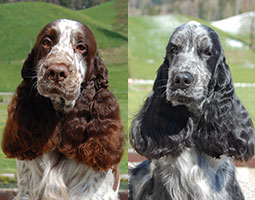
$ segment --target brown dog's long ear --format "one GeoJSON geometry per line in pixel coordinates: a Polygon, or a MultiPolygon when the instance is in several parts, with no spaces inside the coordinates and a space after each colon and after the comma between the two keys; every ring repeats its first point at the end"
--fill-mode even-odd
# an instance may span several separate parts
{"type": "Polygon", "coordinates": [[[21,73],[23,79],[27,81],[32,80],[35,76],[36,78],[36,70],[34,68],[35,66],[34,65],[35,55],[36,57],[35,52],[35,51],[36,50],[32,49],[24,63],[23,66],[21,73]]]}
{"type": "Polygon", "coordinates": [[[54,135],[57,131],[58,127],[56,125],[59,119],[56,115],[56,113],[46,98],[43,97],[37,98],[37,90],[33,88],[32,81],[33,80],[35,71],[34,66],[34,60],[35,52],[36,51],[32,50],[25,62],[22,69],[22,76],[24,80],[22,82],[18,87],[12,101],[11,102],[8,107],[8,117],[7,121],[6,126],[3,133],[2,148],[4,153],[10,158],[14,158],[30,160],[40,155],[45,152],[47,152],[54,147],[53,142],[54,135]]]}
{"type": "Polygon", "coordinates": [[[59,119],[52,107],[51,108],[49,103],[43,96],[41,100],[36,99],[34,100],[31,96],[35,95],[29,86],[28,88],[24,80],[18,88],[13,100],[8,107],[8,117],[7,121],[6,126],[3,133],[2,148],[3,152],[10,158],[14,158],[30,160],[42,154],[54,149],[56,145],[55,144],[56,138],[59,130],[57,125],[59,119]]]}
{"type": "Polygon", "coordinates": [[[94,64],[95,68],[94,67],[95,81],[95,86],[97,90],[101,88],[108,88],[108,71],[106,67],[101,58],[100,59],[98,52],[95,56],[94,64]]]}
{"type": "Polygon", "coordinates": [[[121,124],[120,114],[118,102],[112,93],[108,90],[108,76],[106,67],[97,53],[94,62],[93,74],[90,78],[82,92],[82,98],[79,98],[72,112],[67,116],[63,126],[62,141],[58,149],[62,153],[66,155],[67,157],[76,159],[77,161],[85,164],[95,170],[107,170],[119,163],[123,154],[123,140],[124,142],[123,128],[121,124]]]}
{"type": "Polygon", "coordinates": [[[96,93],[90,105],[90,109],[91,119],[88,123],[87,128],[85,133],[87,138],[87,141],[79,146],[78,151],[80,152],[78,160],[85,161],[85,163],[95,169],[99,169],[106,170],[113,167],[114,165],[119,163],[123,154],[123,143],[124,137],[123,132],[123,128],[121,124],[119,106],[117,101],[113,94],[109,91],[108,86],[108,72],[106,67],[102,60],[97,53],[95,57],[94,64],[95,85],[96,93]]]}

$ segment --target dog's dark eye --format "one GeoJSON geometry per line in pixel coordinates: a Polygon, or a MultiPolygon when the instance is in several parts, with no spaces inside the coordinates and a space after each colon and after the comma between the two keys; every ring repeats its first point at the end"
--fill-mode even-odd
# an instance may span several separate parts
{"type": "Polygon", "coordinates": [[[87,49],[87,47],[86,46],[82,44],[78,44],[76,48],[80,53],[85,55],[86,56],[88,52],[87,49]]]}
{"type": "Polygon", "coordinates": [[[178,54],[179,52],[179,47],[175,45],[173,45],[170,49],[170,53],[174,54],[178,54]]]}
{"type": "Polygon", "coordinates": [[[77,46],[77,49],[80,51],[84,51],[85,50],[85,46],[80,44],[80,45],[77,46]]]}
{"type": "Polygon", "coordinates": [[[47,37],[43,39],[41,43],[42,47],[45,48],[50,48],[52,43],[50,38],[47,37]]]}
{"type": "Polygon", "coordinates": [[[208,57],[212,56],[212,54],[210,50],[208,49],[207,49],[203,51],[202,54],[203,57],[208,57]]]}

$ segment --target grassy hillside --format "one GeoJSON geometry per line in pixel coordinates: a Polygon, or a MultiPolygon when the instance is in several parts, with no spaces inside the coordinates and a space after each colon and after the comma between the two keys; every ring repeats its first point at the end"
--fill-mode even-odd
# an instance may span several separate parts
{"type": "MultiPolygon", "coordinates": [[[[91,29],[95,36],[99,48],[99,52],[109,71],[109,80],[110,88],[117,98],[120,106],[122,122],[127,133],[127,86],[127,38],[107,28],[110,22],[106,22],[102,25],[99,19],[78,11],[75,11],[55,5],[51,4],[36,2],[24,2],[22,3],[0,4],[0,57],[0,92],[14,92],[21,79],[20,73],[23,63],[34,44],[36,37],[43,26],[56,19],[65,18],[77,20],[85,24],[91,29]]],[[[0,173],[7,172],[15,172],[15,160],[11,159],[5,159],[3,154],[0,149],[0,173]]],[[[7,114],[7,103],[1,103],[1,95],[0,98],[0,144],[1,142],[1,134],[6,122],[7,114]]],[[[111,7],[112,5],[110,1],[101,13],[101,17],[108,16],[114,13],[111,7]]],[[[121,168],[121,173],[127,173],[127,152],[126,151],[120,164],[121,168]]]]}
{"type": "Polygon", "coordinates": [[[88,8],[90,9],[84,9],[77,12],[87,15],[93,19],[98,21],[102,26],[106,26],[107,28],[111,30],[112,29],[112,25],[114,21],[114,16],[115,18],[116,11],[114,7],[114,1],[116,0],[112,0],[112,1],[107,2],[94,7],[88,8]],[[107,13],[104,12],[107,10],[107,13]]]}
{"type": "MultiPolygon", "coordinates": [[[[113,30],[114,26],[115,19],[118,11],[116,9],[116,3],[115,5],[116,0],[111,0],[111,1],[104,3],[94,7],[88,8],[90,9],[84,9],[77,12],[84,14],[92,19],[97,20],[97,23],[101,26],[109,30],[113,30]],[[107,10],[107,13],[105,13],[105,10],[107,10]]],[[[125,26],[122,30],[118,32],[120,34],[124,36],[125,37],[127,37],[128,24],[124,24],[125,26]]],[[[121,6],[125,6],[125,1],[124,3],[123,1],[124,5],[121,6]]],[[[128,6],[127,2],[126,5],[127,6],[128,6]]]]}
{"type": "MultiPolygon", "coordinates": [[[[0,4],[0,44],[0,74],[5,74],[5,77],[0,76],[0,91],[13,91],[15,86],[20,82],[19,76],[19,72],[15,72],[22,64],[34,43],[37,35],[44,25],[56,19],[65,18],[78,20],[87,25],[93,32],[97,41],[99,49],[113,48],[121,46],[127,43],[127,39],[119,34],[104,28],[98,25],[97,21],[92,19],[84,14],[65,8],[51,4],[32,2],[22,2],[22,3],[0,4]]],[[[107,9],[104,13],[108,13],[107,9]]]]}

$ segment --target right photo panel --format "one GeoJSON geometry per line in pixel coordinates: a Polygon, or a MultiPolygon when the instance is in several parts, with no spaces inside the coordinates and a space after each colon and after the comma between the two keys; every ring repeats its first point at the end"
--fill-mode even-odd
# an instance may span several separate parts
{"type": "Polygon", "coordinates": [[[255,200],[255,133],[254,129],[255,113],[255,0],[209,0],[205,1],[199,0],[140,0],[128,0],[128,128],[129,132],[128,157],[129,180],[128,185],[128,200],[255,200]]]}

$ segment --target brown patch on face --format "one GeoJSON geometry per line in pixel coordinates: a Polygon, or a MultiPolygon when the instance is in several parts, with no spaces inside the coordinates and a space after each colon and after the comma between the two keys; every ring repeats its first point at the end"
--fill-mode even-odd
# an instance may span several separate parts
{"type": "Polygon", "coordinates": [[[37,39],[34,48],[37,52],[36,60],[38,61],[43,58],[46,57],[49,52],[54,45],[56,45],[59,39],[59,35],[60,33],[53,27],[57,24],[56,23],[55,21],[45,26],[40,32],[37,37],[37,39]],[[45,39],[47,38],[50,40],[51,44],[49,48],[44,48],[42,44],[43,40],[45,39]]]}
{"type": "Polygon", "coordinates": [[[87,71],[85,79],[85,81],[86,83],[89,79],[93,71],[93,65],[94,65],[93,61],[94,61],[97,50],[97,46],[95,38],[93,34],[88,28],[86,25],[82,24],[81,25],[81,29],[84,34],[85,32],[86,41],[85,39],[85,44],[86,44],[88,48],[87,57],[86,55],[87,65],[87,71]]]}

